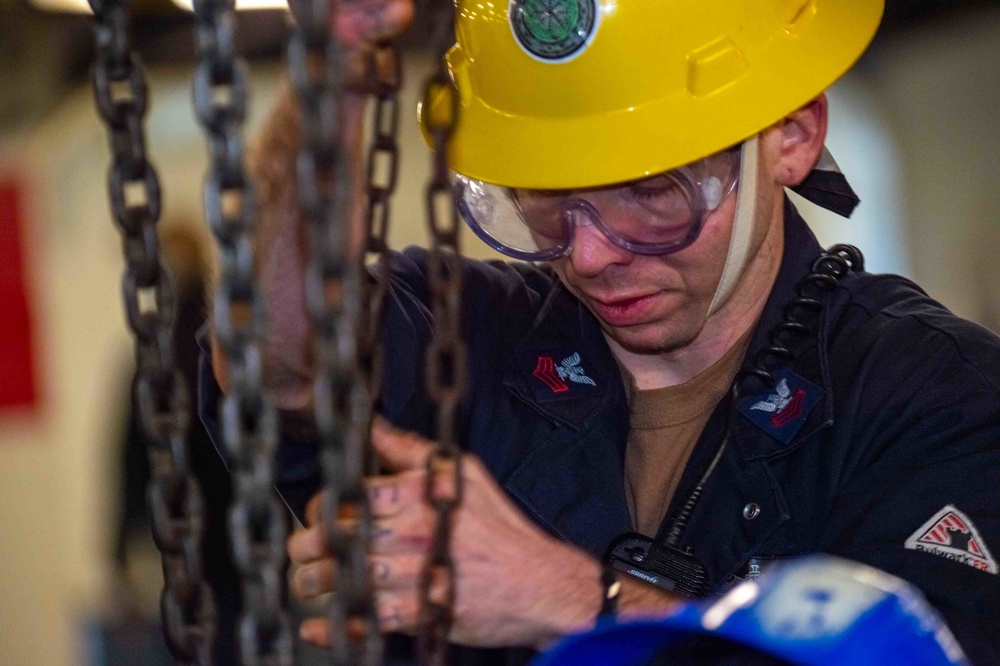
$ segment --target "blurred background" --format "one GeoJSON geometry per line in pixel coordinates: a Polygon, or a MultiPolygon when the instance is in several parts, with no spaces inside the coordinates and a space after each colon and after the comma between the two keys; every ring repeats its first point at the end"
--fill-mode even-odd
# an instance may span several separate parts
{"type": "MultiPolygon", "coordinates": [[[[90,21],[80,0],[0,1],[0,489],[0,664],[168,664],[157,628],[160,564],[144,520],[145,452],[131,425],[129,394],[133,347],[125,329],[119,286],[122,264],[119,236],[111,223],[104,180],[110,157],[105,132],[94,109],[88,76],[93,50],[90,21]]],[[[864,201],[853,220],[844,221],[802,204],[824,245],[850,241],[866,251],[869,271],[905,274],[957,313],[999,331],[1000,165],[1000,3],[953,0],[889,0],[886,21],[864,60],[830,92],[832,111],[830,147],[864,201]]],[[[200,189],[207,162],[204,139],[191,111],[190,80],[194,49],[192,15],[169,0],[135,0],[133,29],[150,81],[152,105],[147,124],[150,151],[164,189],[164,252],[182,287],[184,363],[191,367],[196,352],[190,339],[202,316],[201,278],[215,251],[201,222],[200,189]]],[[[393,246],[424,243],[422,188],[429,157],[411,113],[433,58],[425,49],[429,27],[418,25],[406,42],[401,182],[394,207],[393,246]]],[[[254,73],[249,136],[269,109],[284,78],[282,56],[288,18],[281,9],[259,9],[239,13],[238,39],[254,73]]],[[[209,444],[195,432],[196,460],[212,500],[225,503],[229,482],[209,444]]],[[[213,575],[223,597],[236,595],[235,582],[222,564],[213,575]]],[[[219,561],[225,563],[224,536],[213,523],[209,534],[219,561]]],[[[464,245],[469,254],[486,255],[483,246],[470,236],[464,245]]]]}

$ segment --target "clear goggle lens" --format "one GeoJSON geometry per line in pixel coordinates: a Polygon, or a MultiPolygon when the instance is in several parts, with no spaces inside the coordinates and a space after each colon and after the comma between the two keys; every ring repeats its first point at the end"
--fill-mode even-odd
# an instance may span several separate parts
{"type": "Polygon", "coordinates": [[[512,189],[458,176],[456,197],[459,209],[467,224],[488,244],[499,252],[524,260],[551,260],[568,254],[572,246],[573,231],[578,225],[592,223],[617,245],[636,253],[655,255],[679,251],[696,240],[707,215],[715,209],[734,188],[738,179],[739,150],[731,149],[682,168],[619,186],[567,191],[512,189]]]}

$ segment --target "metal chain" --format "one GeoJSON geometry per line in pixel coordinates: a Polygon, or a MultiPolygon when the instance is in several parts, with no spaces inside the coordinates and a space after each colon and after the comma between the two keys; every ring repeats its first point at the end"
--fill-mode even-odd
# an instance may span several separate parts
{"type": "Polygon", "coordinates": [[[204,523],[204,505],[201,490],[190,470],[187,446],[190,403],[186,383],[177,367],[172,331],[175,315],[175,301],[172,281],[161,260],[156,226],[162,209],[158,174],[147,158],[143,123],[147,107],[147,86],[141,63],[131,44],[125,0],[89,0],[95,16],[96,58],[92,78],[97,108],[108,130],[113,160],[107,179],[113,218],[122,235],[126,268],[122,284],[127,319],[136,341],[137,368],[133,396],[152,467],[147,496],[154,539],[162,555],[164,578],[161,606],[166,641],[178,664],[210,665],[216,628],[216,608],[213,593],[204,579],[201,552],[204,523]]]}
{"type": "Polygon", "coordinates": [[[277,409],[263,396],[261,343],[265,330],[265,307],[263,295],[255,281],[254,233],[257,219],[255,191],[244,167],[243,126],[247,110],[248,78],[245,62],[236,57],[234,42],[235,0],[195,0],[198,54],[193,83],[194,111],[207,134],[211,165],[204,186],[205,215],[219,246],[222,271],[213,302],[213,329],[225,357],[231,386],[221,404],[220,417],[224,446],[234,480],[234,498],[229,517],[234,562],[242,578],[243,607],[237,630],[241,660],[245,666],[292,666],[294,641],[291,619],[285,607],[285,541],[288,528],[286,510],[274,492],[274,456],[278,441],[277,409]]]}
{"type": "Polygon", "coordinates": [[[435,448],[427,460],[425,498],[436,514],[436,527],[420,581],[420,627],[418,646],[421,663],[442,666],[447,659],[448,635],[451,628],[455,595],[456,572],[450,551],[453,517],[463,498],[462,453],[457,440],[458,410],[466,378],[466,350],[461,331],[461,258],[459,250],[459,218],[454,202],[453,187],[447,160],[447,147],[458,117],[458,94],[449,75],[442,50],[436,71],[425,83],[423,103],[434,150],[432,174],[425,193],[428,223],[432,243],[429,264],[429,283],[434,321],[433,338],[427,351],[426,370],[427,392],[437,407],[435,448]]]}
{"type": "Polygon", "coordinates": [[[343,144],[342,109],[345,57],[328,27],[332,24],[333,0],[311,0],[297,6],[297,26],[291,35],[288,54],[292,82],[300,100],[303,142],[297,166],[300,205],[309,222],[310,259],[306,271],[306,300],[314,331],[318,370],[315,388],[315,411],[324,477],[322,520],[328,548],[338,561],[337,578],[328,608],[335,664],[373,666],[382,662],[383,645],[370,583],[367,559],[371,543],[372,519],[363,477],[376,472],[371,452],[370,431],[382,375],[382,351],[379,344],[380,321],[389,286],[388,228],[391,196],[395,188],[398,170],[398,93],[402,70],[398,50],[390,43],[379,44],[363,57],[364,69],[349,82],[350,90],[374,95],[373,140],[368,153],[366,222],[363,238],[353,238],[349,228],[354,198],[363,195],[352,190],[348,150],[343,144]],[[374,252],[378,257],[377,277],[373,286],[366,268],[366,257],[374,252]],[[340,519],[354,522],[354,527],[341,527],[340,519]]]}

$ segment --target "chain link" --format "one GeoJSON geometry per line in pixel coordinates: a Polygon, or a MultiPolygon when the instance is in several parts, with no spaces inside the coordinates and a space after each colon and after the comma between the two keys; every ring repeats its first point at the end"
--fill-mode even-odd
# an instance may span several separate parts
{"type": "MultiPolygon", "coordinates": [[[[461,331],[461,259],[459,247],[459,217],[454,203],[452,182],[447,160],[447,147],[458,117],[458,95],[447,69],[442,48],[436,71],[425,83],[423,103],[434,150],[432,172],[425,194],[428,224],[432,242],[429,265],[429,280],[434,326],[432,341],[427,351],[426,370],[427,392],[437,407],[435,448],[427,460],[425,498],[436,514],[436,527],[420,581],[420,621],[418,648],[421,662],[434,666],[444,666],[448,654],[448,636],[452,625],[456,578],[455,565],[450,552],[451,532],[455,512],[461,504],[463,495],[462,455],[457,432],[459,406],[466,379],[466,350],[461,331]]],[[[444,31],[443,42],[450,47],[452,33],[444,31]]]]}
{"type": "Polygon", "coordinates": [[[275,407],[263,396],[261,344],[265,331],[265,306],[262,292],[255,281],[254,234],[257,216],[255,191],[244,167],[243,126],[247,111],[248,79],[246,64],[235,55],[235,0],[194,0],[197,29],[197,61],[193,78],[193,98],[196,115],[206,132],[211,165],[204,184],[204,203],[206,219],[219,244],[222,274],[213,301],[213,328],[226,360],[231,386],[221,404],[220,417],[223,443],[234,481],[234,499],[229,516],[233,559],[242,579],[243,607],[237,630],[241,661],[245,666],[292,666],[294,639],[291,619],[285,607],[285,540],[288,528],[285,508],[274,492],[274,458],[278,441],[278,419],[275,407]]]}
{"type": "Polygon", "coordinates": [[[204,527],[204,504],[200,488],[190,470],[187,443],[191,399],[177,364],[172,332],[175,315],[173,283],[161,259],[156,225],[162,209],[158,174],[147,158],[143,123],[148,104],[147,85],[141,64],[131,44],[125,0],[89,0],[95,16],[96,59],[91,77],[98,111],[108,130],[113,161],[107,178],[112,215],[123,237],[123,251],[126,265],[122,283],[126,316],[136,341],[137,368],[133,395],[152,468],[147,494],[153,537],[162,554],[164,578],[161,605],[166,641],[178,664],[210,665],[217,617],[214,595],[204,579],[201,550],[204,527]]]}
{"type": "Polygon", "coordinates": [[[383,42],[361,56],[362,70],[344,82],[346,58],[328,27],[332,24],[333,0],[312,0],[296,6],[297,26],[290,39],[288,54],[291,80],[301,102],[303,146],[297,164],[300,205],[309,222],[310,259],[306,271],[306,300],[314,331],[318,370],[315,391],[315,411],[325,481],[321,514],[327,545],[338,562],[337,576],[328,611],[335,664],[373,666],[382,662],[383,645],[370,583],[367,559],[373,524],[363,477],[377,472],[371,451],[370,431],[382,375],[382,351],[379,344],[380,322],[389,287],[389,252],[387,240],[391,196],[396,186],[399,154],[398,131],[401,64],[397,47],[383,42]],[[368,152],[366,193],[352,191],[348,149],[343,143],[342,96],[345,90],[374,95],[372,142],[368,152]],[[352,239],[349,227],[353,200],[367,193],[364,238],[352,239]],[[377,255],[376,279],[372,283],[365,265],[369,256],[377,255]],[[342,529],[339,519],[352,520],[357,526],[342,529]]]}

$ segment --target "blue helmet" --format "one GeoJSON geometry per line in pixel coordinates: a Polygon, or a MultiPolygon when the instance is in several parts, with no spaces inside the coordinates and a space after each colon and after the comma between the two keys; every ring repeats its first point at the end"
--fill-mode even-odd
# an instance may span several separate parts
{"type": "Polygon", "coordinates": [[[593,631],[566,638],[533,662],[532,666],[647,666],[684,663],[788,664],[806,666],[906,664],[910,666],[949,666],[969,663],[950,630],[917,589],[905,581],[871,567],[819,554],[774,567],[762,578],[740,584],[721,598],[684,605],[668,619],[629,622],[601,621],[593,631]],[[695,656],[688,662],[684,654],[695,656]]]}

